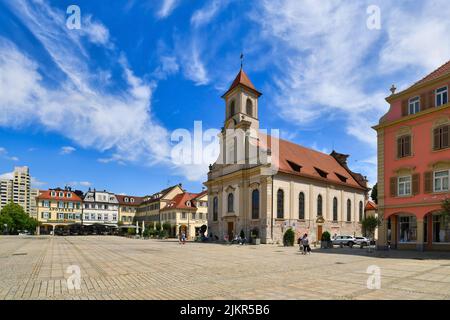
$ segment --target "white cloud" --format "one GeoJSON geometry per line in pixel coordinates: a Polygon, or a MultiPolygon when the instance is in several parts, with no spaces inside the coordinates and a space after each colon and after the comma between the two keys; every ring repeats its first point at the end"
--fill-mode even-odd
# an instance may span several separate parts
{"type": "Polygon", "coordinates": [[[9,173],[0,174],[0,179],[10,180],[14,178],[14,172],[7,172],[9,173]]]}
{"type": "Polygon", "coordinates": [[[161,7],[157,14],[159,18],[165,18],[169,16],[177,6],[179,4],[179,0],[163,0],[162,3],[161,7]]]}
{"type": "Polygon", "coordinates": [[[230,0],[212,0],[207,3],[204,7],[194,12],[191,18],[191,24],[196,27],[200,27],[205,25],[211,22],[221,10],[229,4],[230,0]]]}
{"type": "Polygon", "coordinates": [[[92,15],[83,16],[83,20],[81,28],[82,32],[88,37],[91,42],[97,44],[107,46],[113,46],[110,42],[110,37],[109,30],[101,23],[97,21],[93,21],[92,15]]]}
{"type": "Polygon", "coordinates": [[[119,60],[118,66],[123,75],[123,90],[117,89],[110,93],[96,77],[87,63],[89,58],[80,35],[65,28],[65,24],[59,19],[65,15],[44,3],[34,7],[24,0],[11,3],[13,10],[31,32],[40,42],[59,70],[64,73],[65,78],[59,82],[60,86],[55,88],[43,83],[38,63],[21,51],[16,45],[0,37],[0,126],[7,127],[27,126],[32,123],[37,124],[48,130],[61,134],[83,148],[90,148],[109,153],[114,160],[125,162],[138,162],[150,165],[156,162],[166,161],[169,148],[166,129],[157,123],[151,112],[151,97],[155,84],[144,80],[134,74],[123,55],[119,60]]]}
{"type": "Polygon", "coordinates": [[[180,67],[175,56],[166,56],[164,55],[160,57],[160,64],[153,73],[154,77],[161,80],[165,79],[169,76],[178,73],[180,67]]]}
{"type": "Polygon", "coordinates": [[[72,153],[76,151],[76,148],[69,146],[65,146],[61,148],[60,153],[62,155],[67,155],[72,153]]]}
{"type": "Polygon", "coordinates": [[[35,177],[31,176],[31,187],[34,188],[39,188],[46,185],[48,183],[44,182],[41,181],[35,177]]]}
{"type": "Polygon", "coordinates": [[[15,161],[19,161],[19,158],[15,156],[10,156],[8,153],[7,149],[3,147],[0,147],[0,157],[6,159],[6,160],[15,161]]]}
{"type": "Polygon", "coordinates": [[[92,184],[90,182],[86,181],[72,181],[70,182],[65,184],[68,186],[74,188],[79,186],[84,187],[90,187],[92,184]]]}

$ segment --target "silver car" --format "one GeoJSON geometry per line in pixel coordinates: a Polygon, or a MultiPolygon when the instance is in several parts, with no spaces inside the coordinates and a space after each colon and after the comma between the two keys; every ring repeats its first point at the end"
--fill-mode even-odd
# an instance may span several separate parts
{"type": "Polygon", "coordinates": [[[356,244],[362,246],[360,247],[368,246],[370,244],[370,240],[368,238],[360,236],[356,237],[355,236],[356,242],[356,244]]]}
{"type": "Polygon", "coordinates": [[[355,243],[356,245],[356,239],[354,236],[348,235],[339,235],[341,236],[336,236],[333,240],[332,238],[333,247],[334,245],[338,245],[341,247],[345,246],[349,246],[351,249],[355,243]]]}

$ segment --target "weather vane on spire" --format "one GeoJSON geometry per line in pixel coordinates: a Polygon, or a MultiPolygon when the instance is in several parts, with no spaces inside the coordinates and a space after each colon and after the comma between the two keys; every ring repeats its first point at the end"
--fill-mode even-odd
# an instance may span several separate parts
{"type": "Polygon", "coordinates": [[[240,58],[241,62],[241,70],[243,68],[243,64],[244,54],[241,52],[240,58]]]}

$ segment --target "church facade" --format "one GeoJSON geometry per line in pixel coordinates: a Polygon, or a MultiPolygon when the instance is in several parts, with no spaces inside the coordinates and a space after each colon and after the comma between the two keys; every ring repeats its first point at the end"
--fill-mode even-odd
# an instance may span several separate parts
{"type": "Polygon", "coordinates": [[[274,134],[269,135],[259,128],[258,107],[258,100],[261,94],[254,86],[242,68],[228,90],[222,97],[225,101],[225,120],[220,139],[221,145],[221,152],[218,159],[210,168],[206,185],[208,189],[208,233],[222,240],[231,239],[243,231],[247,238],[256,235],[264,243],[282,243],[283,235],[289,227],[294,229],[297,237],[307,232],[312,242],[320,240],[322,233],[357,235],[361,235],[361,226],[368,189],[365,177],[350,170],[347,165],[347,156],[334,151],[329,155],[280,139],[274,134]]]}

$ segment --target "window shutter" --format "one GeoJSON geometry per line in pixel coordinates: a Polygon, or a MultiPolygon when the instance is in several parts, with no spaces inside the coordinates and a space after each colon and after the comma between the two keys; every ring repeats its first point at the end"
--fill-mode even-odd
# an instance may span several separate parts
{"type": "Polygon", "coordinates": [[[397,158],[401,158],[402,156],[402,138],[398,138],[397,141],[397,158]]]}
{"type": "Polygon", "coordinates": [[[415,195],[419,194],[420,192],[420,174],[417,173],[412,175],[412,194],[415,195]]]}
{"type": "Polygon", "coordinates": [[[426,102],[427,98],[427,95],[425,93],[420,95],[420,109],[421,111],[426,109],[428,108],[427,101],[426,102]]]}
{"type": "Polygon", "coordinates": [[[411,154],[411,136],[406,136],[404,137],[405,141],[404,150],[404,155],[406,156],[410,156],[411,154]]]}
{"type": "Polygon", "coordinates": [[[435,106],[435,94],[434,90],[428,93],[428,108],[431,108],[435,106]]]}
{"type": "Polygon", "coordinates": [[[449,126],[447,125],[442,128],[442,143],[441,147],[443,148],[447,148],[449,147],[450,133],[449,126]]]}
{"type": "Polygon", "coordinates": [[[402,103],[402,116],[404,116],[408,115],[408,100],[403,100],[402,103]]]}
{"type": "Polygon", "coordinates": [[[440,147],[440,132],[439,128],[435,128],[433,131],[433,148],[434,150],[438,150],[440,147]]]}
{"type": "Polygon", "coordinates": [[[424,173],[425,180],[424,187],[424,192],[427,193],[432,193],[433,191],[433,172],[429,171],[424,173]]]}
{"type": "Polygon", "coordinates": [[[390,193],[391,197],[396,197],[397,195],[397,177],[391,177],[390,180],[390,193]]]}

